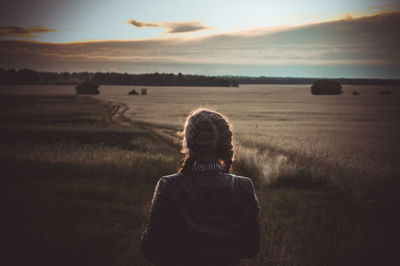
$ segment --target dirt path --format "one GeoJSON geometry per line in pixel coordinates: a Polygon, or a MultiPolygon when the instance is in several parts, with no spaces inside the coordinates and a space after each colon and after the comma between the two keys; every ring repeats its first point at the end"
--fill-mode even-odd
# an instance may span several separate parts
{"type": "Polygon", "coordinates": [[[151,132],[154,136],[166,142],[176,149],[180,149],[181,138],[178,133],[178,129],[173,129],[159,128],[144,121],[135,121],[129,118],[126,113],[129,109],[126,104],[122,103],[110,102],[110,101],[105,103],[112,106],[112,110],[110,114],[105,118],[106,122],[116,125],[116,124],[123,127],[132,127],[141,128],[151,132]]]}

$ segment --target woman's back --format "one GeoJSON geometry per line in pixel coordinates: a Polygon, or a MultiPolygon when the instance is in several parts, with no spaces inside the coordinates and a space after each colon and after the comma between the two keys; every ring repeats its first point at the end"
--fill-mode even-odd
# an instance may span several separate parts
{"type": "Polygon", "coordinates": [[[259,248],[259,236],[258,205],[251,180],[246,177],[241,177],[224,172],[218,161],[209,163],[197,163],[197,169],[204,169],[189,175],[180,173],[160,178],[153,200],[153,205],[147,227],[147,230],[143,236],[142,246],[143,252],[148,259],[155,261],[159,264],[176,265],[237,265],[240,258],[255,256],[259,248]]]}

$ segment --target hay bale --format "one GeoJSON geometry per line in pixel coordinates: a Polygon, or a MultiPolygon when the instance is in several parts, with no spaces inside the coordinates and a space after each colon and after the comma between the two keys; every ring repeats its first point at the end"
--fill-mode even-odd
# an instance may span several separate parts
{"type": "Polygon", "coordinates": [[[134,89],[133,89],[127,94],[130,95],[138,95],[138,92],[134,89]]]}

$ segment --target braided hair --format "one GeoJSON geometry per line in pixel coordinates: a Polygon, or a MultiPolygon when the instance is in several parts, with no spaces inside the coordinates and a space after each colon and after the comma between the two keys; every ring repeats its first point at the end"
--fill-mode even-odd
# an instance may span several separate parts
{"type": "Polygon", "coordinates": [[[227,119],[217,112],[204,108],[199,108],[191,113],[187,118],[184,127],[183,136],[184,134],[182,149],[186,156],[180,171],[186,174],[191,174],[194,165],[197,160],[218,160],[222,162],[225,172],[229,172],[233,161],[234,151],[233,153],[232,134],[231,127],[227,119]]]}

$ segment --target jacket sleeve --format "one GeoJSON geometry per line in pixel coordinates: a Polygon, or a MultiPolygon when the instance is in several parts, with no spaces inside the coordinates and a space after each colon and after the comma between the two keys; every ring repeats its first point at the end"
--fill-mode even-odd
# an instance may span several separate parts
{"type": "Polygon", "coordinates": [[[161,178],[158,182],[155,189],[152,201],[152,205],[148,215],[147,222],[141,241],[141,250],[146,259],[155,262],[164,260],[168,254],[167,250],[168,245],[167,241],[171,241],[171,236],[167,233],[169,232],[170,224],[168,217],[170,217],[170,212],[172,205],[172,199],[167,189],[167,180],[161,178]]]}
{"type": "Polygon", "coordinates": [[[249,217],[242,235],[241,240],[239,251],[239,258],[251,258],[255,256],[258,252],[260,248],[260,215],[259,204],[257,196],[255,193],[254,186],[250,179],[248,184],[249,188],[249,196],[248,194],[249,204],[248,208],[249,217]]]}

